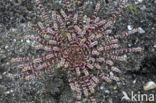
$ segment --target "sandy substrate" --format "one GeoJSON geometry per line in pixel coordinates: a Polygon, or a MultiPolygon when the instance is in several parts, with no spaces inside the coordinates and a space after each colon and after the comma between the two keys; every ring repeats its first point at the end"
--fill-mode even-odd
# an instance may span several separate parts
{"type": "MultiPolygon", "coordinates": [[[[67,74],[65,70],[57,70],[54,72],[44,75],[43,78],[28,81],[21,79],[12,79],[8,77],[8,73],[17,73],[18,71],[15,64],[10,63],[11,58],[16,57],[23,56],[27,56],[38,55],[43,51],[35,51],[31,46],[35,44],[35,43],[31,41],[23,38],[24,36],[29,34],[34,35],[38,35],[28,28],[27,25],[28,21],[35,23],[39,20],[39,13],[36,8],[32,0],[1,0],[0,3],[0,103],[76,103],[68,84],[67,78],[67,74]],[[28,10],[32,12],[31,15],[26,12],[24,11],[28,10]]],[[[120,74],[115,74],[122,80],[118,82],[108,83],[101,81],[96,88],[95,97],[98,103],[133,103],[132,101],[121,101],[123,94],[123,90],[130,96],[132,91],[137,94],[156,94],[156,90],[144,91],[143,87],[147,81],[152,81],[156,82],[156,18],[156,0],[137,0],[141,2],[137,3],[129,0],[127,5],[116,19],[116,23],[111,27],[113,31],[112,35],[120,34],[122,32],[127,31],[132,28],[141,28],[141,31],[119,41],[123,47],[141,47],[145,49],[138,53],[130,53],[126,54],[129,60],[122,62],[115,62],[115,65],[121,69],[122,73],[120,74]]],[[[113,12],[119,4],[119,0],[95,0],[101,2],[102,6],[98,14],[99,17],[103,18],[108,19],[113,12]]],[[[42,0],[43,5],[45,6],[47,11],[51,11],[50,7],[58,11],[60,8],[64,8],[64,4],[57,0],[54,4],[53,0],[42,0]]],[[[96,2],[93,0],[85,0],[84,5],[84,10],[86,15],[91,16],[94,7],[96,2]]],[[[156,103],[156,95],[154,102],[142,102],[138,101],[134,102],[135,103],[156,103]]],[[[86,99],[82,99],[82,103],[85,103],[86,99]]]]}

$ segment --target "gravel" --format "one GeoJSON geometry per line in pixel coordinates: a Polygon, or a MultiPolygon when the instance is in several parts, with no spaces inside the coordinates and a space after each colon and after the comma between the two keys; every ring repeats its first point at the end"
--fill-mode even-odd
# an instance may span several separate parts
{"type": "MultiPolygon", "coordinates": [[[[28,81],[20,79],[13,79],[9,78],[9,73],[18,73],[18,70],[16,68],[17,64],[11,64],[10,62],[11,58],[15,57],[24,56],[31,56],[37,53],[30,45],[35,45],[35,41],[34,43],[29,40],[24,39],[24,35],[38,35],[31,31],[27,26],[28,21],[37,22],[38,13],[35,12],[35,7],[31,0],[1,0],[0,3],[0,103],[75,103],[75,100],[68,84],[66,72],[62,71],[57,71],[54,73],[49,73],[49,75],[44,75],[44,78],[28,81]],[[28,9],[31,13],[31,15],[26,12],[28,9]]],[[[156,30],[156,8],[156,4],[155,0],[141,0],[131,1],[129,0],[129,4],[120,14],[116,19],[116,23],[112,26],[113,32],[113,36],[122,32],[130,30],[132,25],[133,28],[138,28],[140,32],[119,41],[123,47],[128,47],[129,44],[132,47],[141,47],[145,49],[139,53],[133,53],[127,54],[128,60],[124,62],[116,62],[115,64],[121,69],[122,73],[120,74],[115,74],[119,76],[121,80],[118,82],[106,83],[101,81],[100,84],[96,88],[95,96],[98,103],[127,103],[127,101],[120,101],[123,95],[122,91],[124,91],[130,95],[132,90],[136,93],[140,92],[149,94],[154,93],[156,94],[155,90],[145,92],[143,89],[144,84],[151,80],[155,82],[156,75],[156,34],[155,36],[156,30]],[[129,6],[134,6],[134,15],[129,8],[129,6]]],[[[117,6],[119,0],[96,0],[101,2],[102,6],[98,15],[102,18],[108,19],[111,14],[117,6]]],[[[63,0],[56,0],[59,5],[51,6],[54,5],[53,0],[42,0],[43,4],[46,8],[46,10],[50,11],[50,8],[56,9],[64,7],[63,0]]],[[[95,5],[95,1],[91,0],[87,0],[84,4],[84,10],[86,14],[91,16],[92,10],[95,5]]],[[[114,75],[112,72],[111,75],[114,75]]]]}

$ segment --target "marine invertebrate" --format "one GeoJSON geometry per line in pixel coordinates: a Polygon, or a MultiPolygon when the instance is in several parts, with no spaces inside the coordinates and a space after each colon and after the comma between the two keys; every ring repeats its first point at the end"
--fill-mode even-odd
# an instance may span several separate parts
{"type": "Polygon", "coordinates": [[[28,79],[32,79],[43,74],[56,69],[63,66],[67,70],[68,74],[68,81],[70,86],[73,91],[76,91],[78,100],[81,100],[83,93],[87,97],[94,103],[95,101],[93,94],[97,83],[98,83],[100,78],[101,78],[108,82],[112,80],[118,81],[119,79],[118,77],[109,75],[107,72],[109,71],[120,72],[120,70],[116,67],[112,65],[114,60],[124,61],[126,58],[122,55],[123,53],[139,51],[142,49],[139,47],[135,48],[131,48],[119,49],[118,39],[125,37],[137,32],[137,29],[133,29],[132,31],[125,32],[125,33],[113,36],[108,36],[111,32],[109,28],[113,23],[113,21],[116,16],[124,6],[128,0],[124,0],[120,6],[111,17],[107,20],[101,20],[97,15],[100,8],[100,3],[97,3],[95,10],[92,17],[87,17],[84,23],[82,18],[84,18],[82,0],[77,0],[77,6],[74,10],[70,4],[69,0],[66,0],[67,14],[64,9],[59,12],[52,10],[52,21],[47,14],[43,6],[39,0],[35,0],[35,2],[38,6],[42,13],[43,18],[45,22],[38,22],[38,28],[33,24],[29,22],[28,25],[31,29],[39,34],[39,38],[33,35],[27,35],[25,38],[36,41],[40,43],[39,45],[35,46],[35,49],[41,49],[45,51],[45,53],[38,57],[32,56],[34,57],[22,57],[14,58],[10,61],[15,62],[23,62],[18,67],[22,68],[21,73],[13,76],[28,79]],[[52,65],[52,68],[48,69],[46,68],[52,65]],[[91,72],[96,71],[96,75],[91,72]]]}

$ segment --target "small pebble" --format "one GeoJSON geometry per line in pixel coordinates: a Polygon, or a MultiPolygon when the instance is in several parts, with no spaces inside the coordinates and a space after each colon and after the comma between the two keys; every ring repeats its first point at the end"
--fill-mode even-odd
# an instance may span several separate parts
{"type": "Polygon", "coordinates": [[[110,94],[110,91],[109,90],[105,90],[105,93],[110,94]]]}
{"type": "Polygon", "coordinates": [[[5,49],[8,49],[8,45],[7,46],[6,44],[5,49]]]}
{"type": "Polygon", "coordinates": [[[5,94],[9,94],[15,91],[13,90],[8,90],[10,91],[6,91],[5,94]]]}
{"type": "Polygon", "coordinates": [[[22,38],[21,42],[25,41],[23,40],[22,38]]]}
{"type": "Polygon", "coordinates": [[[30,40],[26,40],[26,43],[30,44],[30,40]]]}
{"type": "Polygon", "coordinates": [[[126,53],[125,55],[123,55],[124,58],[128,58],[127,57],[126,53]]]}
{"type": "Polygon", "coordinates": [[[122,82],[122,85],[126,85],[126,83],[124,82],[122,82]]]}
{"type": "Polygon", "coordinates": [[[146,6],[144,5],[139,9],[144,10],[146,9],[146,6]]]}
{"type": "Polygon", "coordinates": [[[156,48],[156,44],[154,44],[154,48],[156,48]]]}
{"type": "Polygon", "coordinates": [[[113,89],[116,90],[117,88],[117,86],[114,86],[113,89]]]}
{"type": "Polygon", "coordinates": [[[19,52],[23,52],[23,50],[24,49],[20,48],[19,52]]]}
{"type": "Polygon", "coordinates": [[[117,82],[117,85],[120,86],[121,84],[121,82],[117,82]]]}
{"type": "Polygon", "coordinates": [[[155,82],[151,81],[150,81],[146,83],[143,88],[144,88],[145,92],[146,91],[153,89],[156,89],[156,85],[155,82]]]}
{"type": "Polygon", "coordinates": [[[131,47],[133,45],[129,44],[128,43],[128,47],[131,47]]]}
{"type": "Polygon", "coordinates": [[[100,89],[103,90],[104,88],[104,86],[100,86],[100,89]]]}
{"type": "Polygon", "coordinates": [[[142,3],[144,1],[142,0],[138,0],[139,3],[142,3]]]}
{"type": "Polygon", "coordinates": [[[114,76],[114,73],[112,72],[108,73],[111,75],[109,76],[114,76]]]}
{"type": "Polygon", "coordinates": [[[128,30],[130,30],[130,31],[134,28],[130,25],[127,26],[128,30]]]}
{"type": "Polygon", "coordinates": [[[142,0],[138,0],[134,3],[137,4],[142,3],[144,1],[142,0]]]}
{"type": "Polygon", "coordinates": [[[12,28],[11,31],[14,32],[18,29],[16,29],[12,28]]]}
{"type": "Polygon", "coordinates": [[[62,2],[62,0],[59,0],[59,4],[63,3],[62,2]]]}
{"type": "Polygon", "coordinates": [[[139,33],[142,34],[146,32],[142,29],[144,28],[139,27],[138,30],[139,33]]]}
{"type": "Polygon", "coordinates": [[[92,4],[94,3],[92,1],[88,1],[84,3],[87,4],[85,5],[92,4]]]}
{"type": "Polygon", "coordinates": [[[109,103],[113,103],[113,102],[112,98],[109,98],[109,101],[108,99],[109,103]]]}
{"type": "Polygon", "coordinates": [[[136,82],[136,78],[133,82],[134,85],[136,82]]]}
{"type": "Polygon", "coordinates": [[[16,39],[13,39],[13,42],[16,42],[16,39]]]}
{"type": "Polygon", "coordinates": [[[8,72],[3,72],[2,75],[6,75],[7,73],[8,72]]]}

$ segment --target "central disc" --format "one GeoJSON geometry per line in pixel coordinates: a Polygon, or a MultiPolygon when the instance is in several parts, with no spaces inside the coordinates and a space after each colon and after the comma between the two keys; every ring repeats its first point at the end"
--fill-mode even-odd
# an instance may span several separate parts
{"type": "Polygon", "coordinates": [[[84,50],[82,46],[81,48],[78,44],[74,43],[75,44],[71,44],[70,47],[66,48],[64,52],[64,57],[66,60],[66,62],[67,60],[69,64],[77,66],[76,65],[82,64],[81,63],[83,62],[84,58],[85,51],[84,50]]]}

